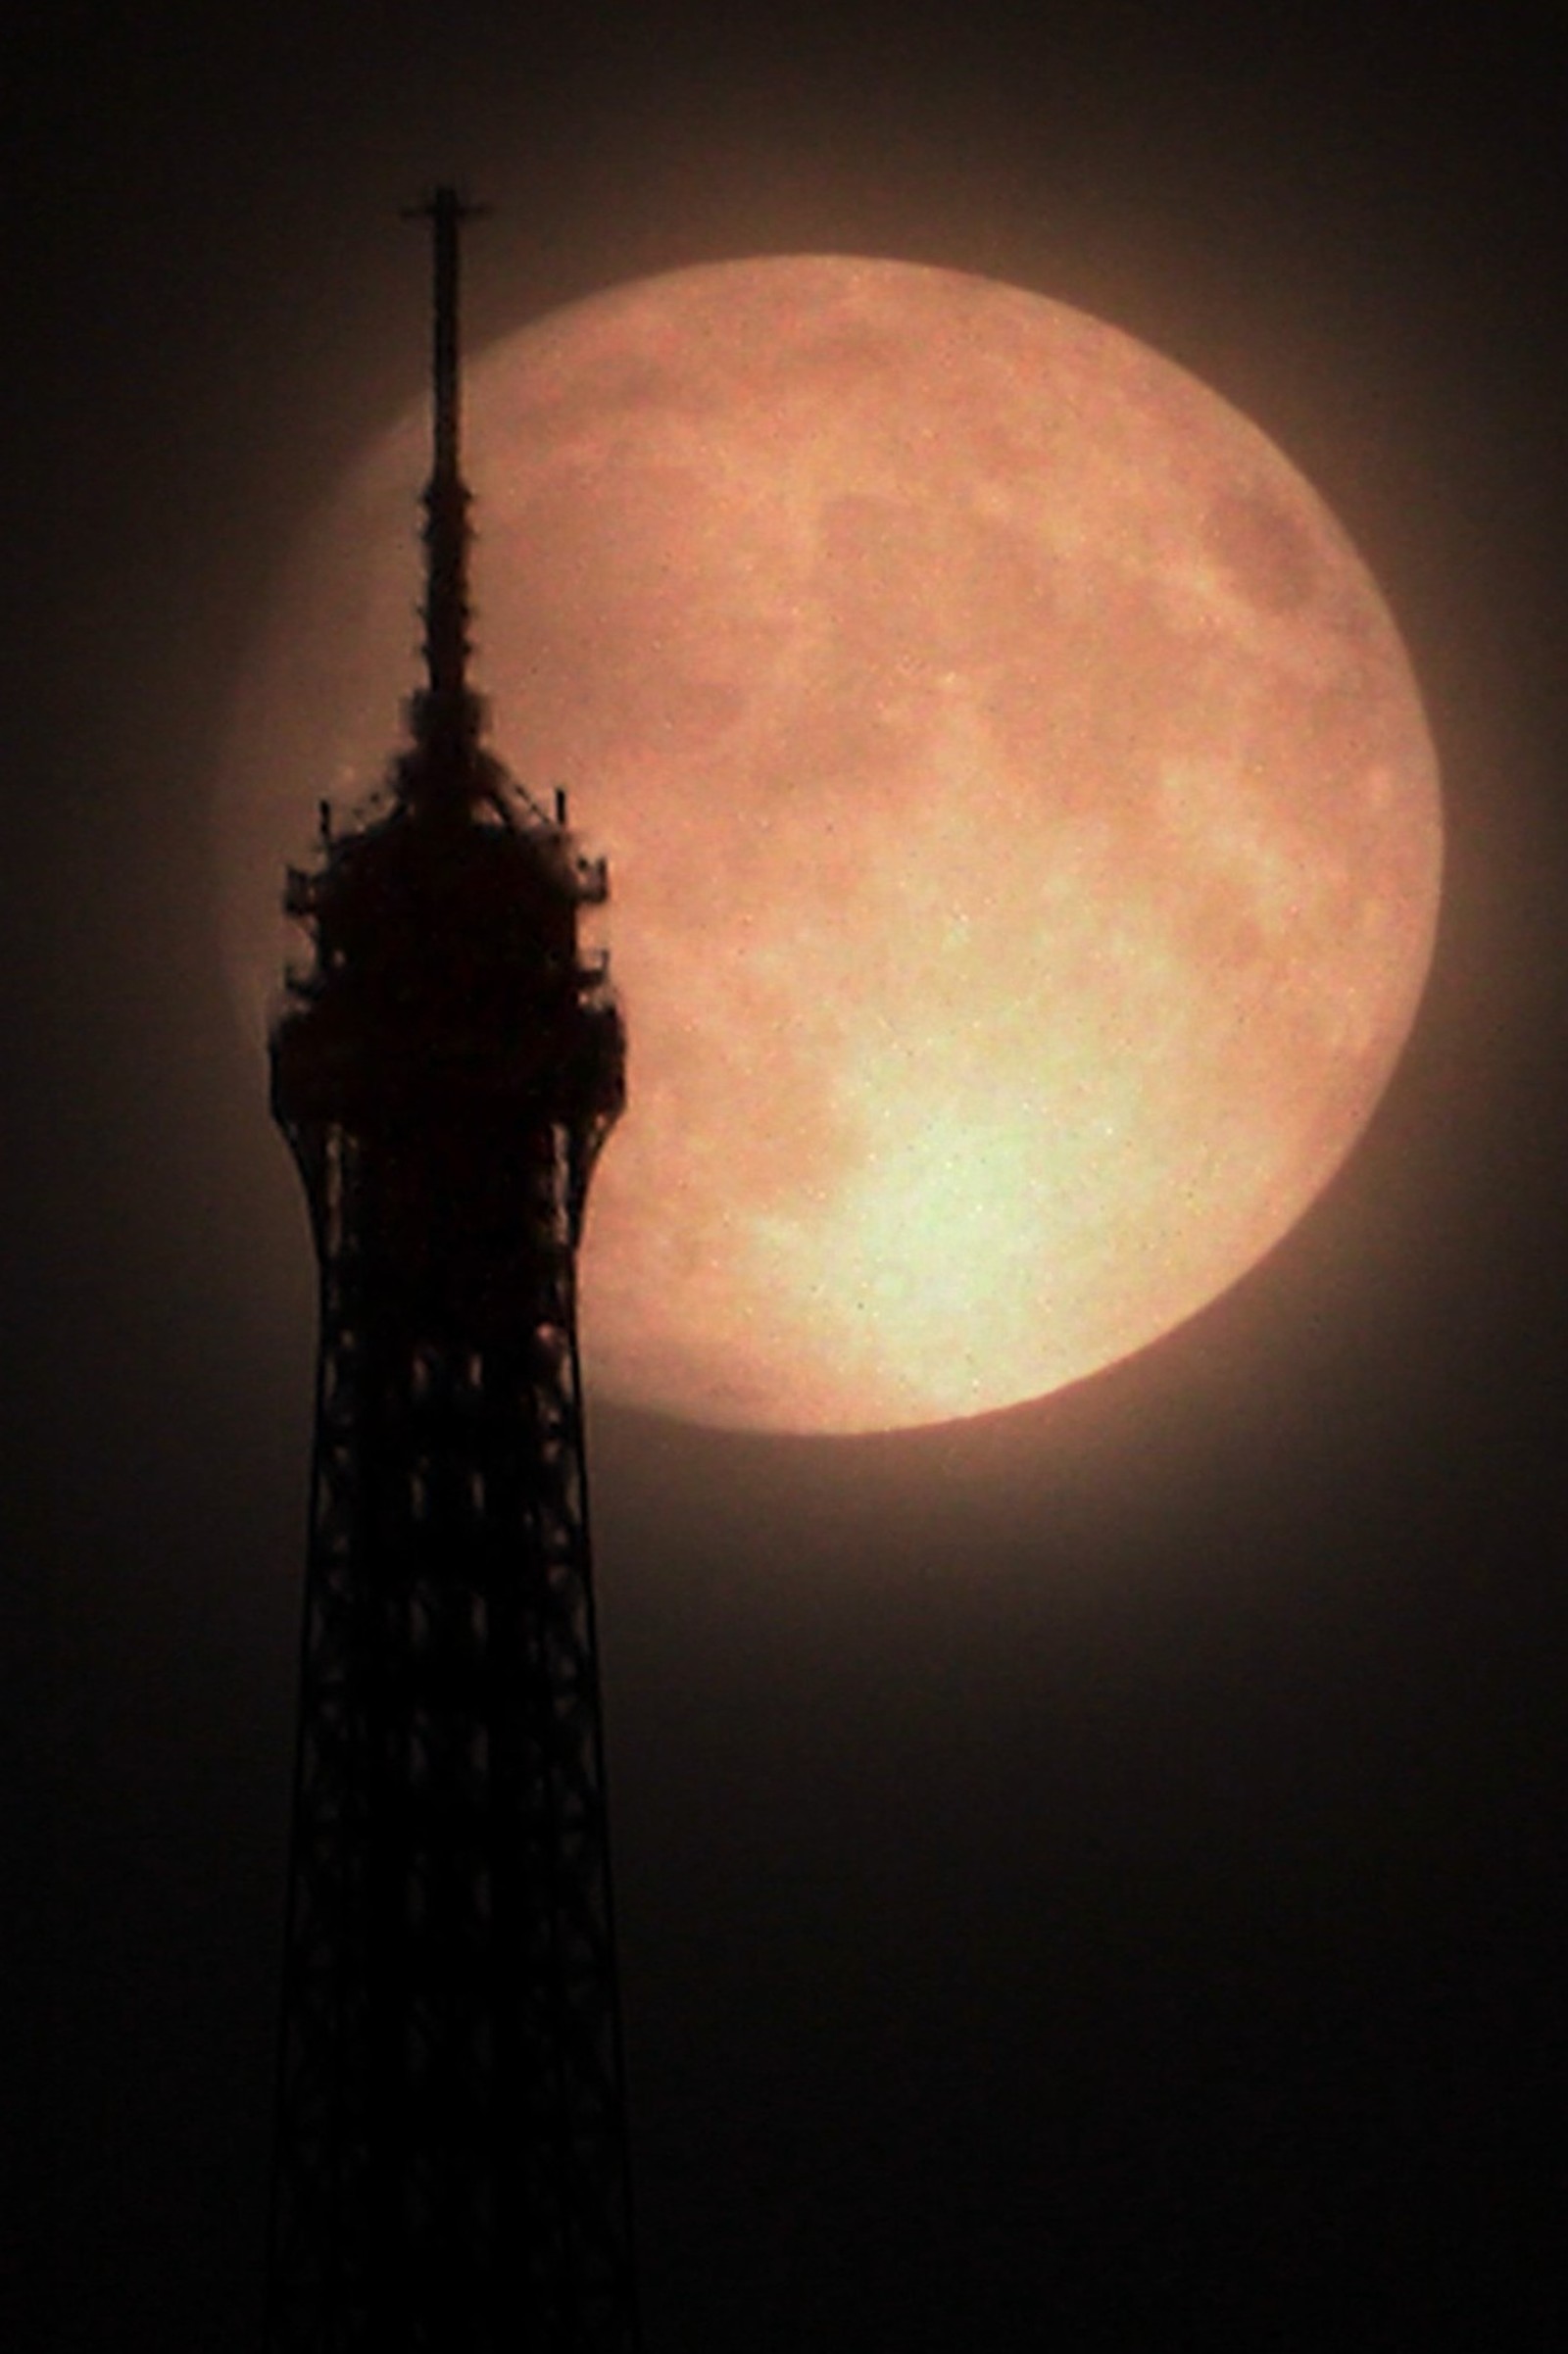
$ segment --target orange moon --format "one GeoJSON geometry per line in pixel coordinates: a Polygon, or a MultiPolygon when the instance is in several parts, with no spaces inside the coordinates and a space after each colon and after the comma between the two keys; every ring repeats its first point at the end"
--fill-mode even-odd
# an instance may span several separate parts
{"type": "MultiPolygon", "coordinates": [[[[628,1020],[630,1107],[596,1175],[583,1262],[585,1357],[599,1394],[699,1422],[803,1434],[860,1431],[969,1416],[1046,1394],[1152,1344],[1231,1285],[1285,1234],[1339,1168],[1376,1105],[1410,1027],[1432,954],[1443,848],[1436,760],[1404,649],[1376,585],[1322,501],[1257,428],[1188,373],[1110,326],[1031,292],[945,270],[849,258],[774,258],[688,269],[591,297],[490,348],[467,371],[464,449],[476,503],[475,659],[500,753],[538,800],[564,783],[575,826],[612,866],[606,936],[628,1020]]],[[[417,495],[427,461],[422,409],[368,453],[300,550],[244,678],[219,803],[230,947],[240,993],[259,1007],[279,967],[276,889],[324,794],[352,804],[383,776],[415,671],[417,495]]]]}

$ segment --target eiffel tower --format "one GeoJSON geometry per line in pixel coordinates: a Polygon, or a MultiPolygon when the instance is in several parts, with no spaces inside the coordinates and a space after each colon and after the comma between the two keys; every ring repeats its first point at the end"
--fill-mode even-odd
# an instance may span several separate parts
{"type": "Polygon", "coordinates": [[[469,210],[445,186],[422,209],[434,246],[433,466],[425,497],[424,669],[384,801],[336,825],[325,808],[316,864],[289,873],[284,904],[315,944],[271,1035],[271,1104],[303,1176],[319,1268],[319,1337],[267,2309],[267,2354],[632,2354],[638,2346],[575,1307],[575,1261],[591,1171],[624,1101],[624,1029],[603,966],[578,950],[578,910],[607,897],[606,867],[581,854],[561,796],[542,809],[484,746],[484,709],[467,680],[469,497],[459,463],[458,236],[469,210]]]}

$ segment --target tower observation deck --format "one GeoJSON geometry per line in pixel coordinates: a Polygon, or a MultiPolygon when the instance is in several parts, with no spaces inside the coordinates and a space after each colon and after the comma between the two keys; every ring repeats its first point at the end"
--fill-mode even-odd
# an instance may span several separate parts
{"type": "Polygon", "coordinates": [[[434,450],[425,507],[424,675],[384,802],[335,827],[324,809],[318,861],[288,875],[285,906],[314,938],[312,969],[294,982],[271,1038],[272,1106],[304,1178],[319,1270],[319,1341],[267,2312],[267,2354],[635,2354],[637,2335],[574,1297],[575,1255],[593,1161],[623,1103],[623,1028],[603,968],[579,952],[578,910],[606,898],[606,874],[568,833],[564,796],[539,809],[483,746],[483,709],[467,683],[468,500],[459,459],[458,243],[465,207],[444,187],[428,203],[435,257],[434,450]]]}

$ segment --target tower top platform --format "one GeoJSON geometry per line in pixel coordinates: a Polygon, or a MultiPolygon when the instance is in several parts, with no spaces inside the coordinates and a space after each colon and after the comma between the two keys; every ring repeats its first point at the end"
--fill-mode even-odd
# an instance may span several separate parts
{"type": "Polygon", "coordinates": [[[272,1037],[273,1110],[291,1136],[326,1122],[360,1133],[425,1122],[559,1121],[571,1134],[580,1170],[576,1192],[624,1101],[622,1025],[608,980],[608,956],[579,954],[576,912],[609,897],[605,860],[585,856],[569,828],[564,791],[542,807],[482,742],[486,710],[469,683],[467,566],[471,498],[460,466],[459,226],[479,212],[443,186],[416,214],[431,221],[433,249],[432,464],[424,504],[424,681],[405,705],[411,738],[389,762],[384,786],[363,807],[337,814],[322,802],[317,860],[288,872],[284,910],[313,934],[311,968],[293,974],[272,1037]]]}

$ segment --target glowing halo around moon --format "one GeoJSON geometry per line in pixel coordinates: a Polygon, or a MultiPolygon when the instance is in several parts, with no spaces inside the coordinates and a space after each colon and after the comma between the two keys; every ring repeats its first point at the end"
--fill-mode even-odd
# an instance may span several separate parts
{"type": "MultiPolygon", "coordinates": [[[[1409,1029],[1431,957],[1443,845],[1435,758],[1399,636],[1374,583],[1324,505],[1261,432],[1191,376],[1119,331],[1034,293],[944,270],[847,258],[776,258],[689,269],[589,298],[490,348],[467,371],[466,466],[477,499],[475,659],[502,756],[538,797],[564,782],[577,825],[612,863],[608,937],[630,1029],[630,1107],[597,1173],[583,1262],[585,1353],[601,1393],[695,1421],[800,1433],[857,1431],[968,1416],[1046,1394],[1152,1343],[1232,1284],[1295,1224],[1370,1118],[1409,1029]]],[[[367,455],[301,551],[245,678],[220,801],[232,953],[241,991],[258,1006],[278,969],[280,867],[307,840],[318,796],[362,799],[383,776],[414,669],[416,497],[426,464],[419,410],[367,455]]]]}

